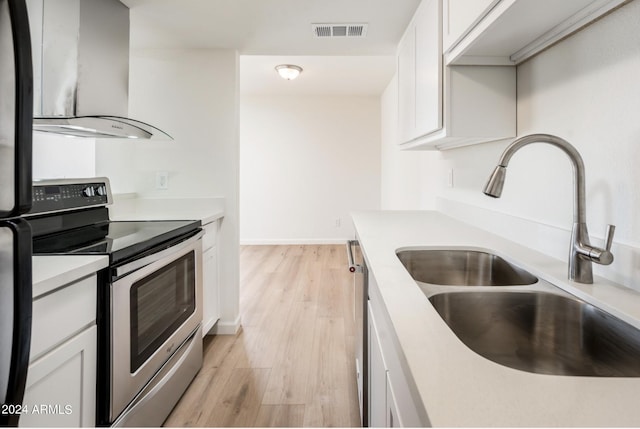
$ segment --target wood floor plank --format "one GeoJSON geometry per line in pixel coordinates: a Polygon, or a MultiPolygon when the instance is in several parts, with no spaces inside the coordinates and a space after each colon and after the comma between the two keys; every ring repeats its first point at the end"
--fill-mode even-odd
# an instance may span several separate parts
{"type": "Polygon", "coordinates": [[[254,425],[261,406],[261,400],[267,381],[270,369],[237,368],[230,371],[231,375],[227,381],[221,399],[217,401],[209,410],[206,420],[206,426],[213,427],[250,427],[254,425]]]}
{"type": "Polygon", "coordinates": [[[345,246],[341,245],[240,246],[240,306],[242,329],[235,336],[217,336],[204,338],[204,366],[165,422],[165,426],[195,427],[210,426],[276,427],[325,426],[359,426],[359,416],[354,365],[353,276],[347,271],[345,246]]]}
{"type": "Polygon", "coordinates": [[[342,269],[340,270],[348,269],[347,262],[346,245],[340,245],[336,246],[331,246],[328,248],[329,252],[328,264],[328,268],[335,269],[342,269]]]}
{"type": "Polygon", "coordinates": [[[259,304],[261,300],[259,299],[265,292],[270,280],[269,276],[261,273],[260,276],[253,278],[249,281],[242,283],[246,285],[244,289],[245,293],[241,293],[240,296],[239,303],[243,318],[242,325],[255,324],[255,320],[261,316],[260,308],[259,304]]]}
{"type": "Polygon", "coordinates": [[[263,404],[304,404],[306,396],[307,380],[311,369],[310,365],[316,316],[316,303],[304,302],[296,302],[293,306],[278,357],[273,367],[268,386],[263,399],[263,404]]]}
{"type": "Polygon", "coordinates": [[[256,427],[302,427],[304,419],[304,405],[262,405],[259,412],[254,425],[256,427]]]}
{"type": "Polygon", "coordinates": [[[317,302],[319,293],[319,289],[321,281],[321,275],[323,268],[318,259],[317,252],[317,246],[305,246],[301,261],[301,270],[298,277],[298,282],[296,290],[295,300],[301,302],[317,302]]]}
{"type": "MultiPolygon", "coordinates": [[[[242,328],[239,333],[235,335],[225,335],[205,336],[203,340],[203,354],[206,359],[203,359],[203,368],[220,368],[229,367],[229,365],[225,365],[228,356],[231,352],[238,336],[242,334],[242,328]]],[[[235,360],[235,357],[230,358],[235,360]]]]}
{"type": "Polygon", "coordinates": [[[321,292],[318,298],[318,305],[319,309],[318,314],[319,317],[327,317],[332,318],[349,316],[349,310],[347,307],[347,296],[353,286],[343,281],[345,274],[334,269],[326,268],[321,274],[321,292]]]}
{"type": "Polygon", "coordinates": [[[284,334],[284,323],[281,327],[273,324],[267,329],[259,326],[249,326],[243,329],[242,336],[237,339],[234,345],[234,357],[229,363],[238,368],[272,368],[275,364],[277,360],[281,341],[279,340],[284,334]]]}
{"type": "Polygon", "coordinates": [[[273,272],[277,271],[279,266],[282,264],[285,259],[287,251],[289,250],[289,246],[277,245],[273,246],[270,246],[269,253],[267,258],[262,266],[263,272],[273,272]]]}
{"type": "Polygon", "coordinates": [[[207,370],[203,368],[193,381],[172,412],[165,422],[163,426],[168,427],[205,427],[210,426],[209,421],[211,412],[223,399],[227,388],[227,384],[232,374],[232,369],[211,368],[207,370]]]}
{"type": "Polygon", "coordinates": [[[309,380],[308,395],[305,408],[304,426],[321,427],[340,427],[357,426],[359,422],[357,414],[353,412],[353,408],[357,409],[357,393],[354,399],[349,383],[356,383],[354,373],[349,369],[353,366],[351,357],[346,354],[344,325],[342,319],[318,318],[314,340],[312,365],[314,369],[309,380]]]}
{"type": "Polygon", "coordinates": [[[261,284],[259,289],[253,292],[253,298],[252,302],[245,303],[242,313],[242,326],[254,326],[263,325],[270,322],[274,313],[273,310],[277,308],[281,312],[288,312],[288,307],[293,300],[293,296],[288,295],[289,289],[289,279],[283,279],[283,275],[278,273],[269,273],[264,275],[264,280],[261,284]]]}

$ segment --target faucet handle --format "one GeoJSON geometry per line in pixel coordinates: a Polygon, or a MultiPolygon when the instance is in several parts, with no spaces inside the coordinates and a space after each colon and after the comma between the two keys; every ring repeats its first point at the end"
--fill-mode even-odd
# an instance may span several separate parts
{"type": "Polygon", "coordinates": [[[599,264],[604,265],[609,265],[614,261],[614,257],[610,250],[612,246],[613,238],[616,226],[609,224],[606,231],[604,248],[599,248],[591,246],[587,246],[588,252],[587,257],[592,261],[599,264]]]}
{"type": "Polygon", "coordinates": [[[608,223],[605,236],[605,245],[604,249],[609,252],[611,248],[613,240],[615,230],[615,226],[608,223]]]}
{"type": "Polygon", "coordinates": [[[614,261],[614,257],[610,250],[612,246],[613,238],[615,230],[615,226],[610,224],[607,227],[606,231],[604,248],[601,248],[589,245],[582,247],[578,250],[581,255],[591,261],[603,265],[609,265],[614,261]]]}

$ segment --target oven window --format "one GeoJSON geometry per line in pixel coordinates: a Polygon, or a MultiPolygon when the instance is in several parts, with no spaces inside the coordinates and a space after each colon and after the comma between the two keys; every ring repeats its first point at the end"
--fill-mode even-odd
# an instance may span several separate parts
{"type": "Polygon", "coordinates": [[[196,301],[195,272],[195,252],[191,252],[161,268],[148,276],[134,283],[130,290],[130,299],[131,373],[135,372],[175,331],[195,310],[196,301]]]}

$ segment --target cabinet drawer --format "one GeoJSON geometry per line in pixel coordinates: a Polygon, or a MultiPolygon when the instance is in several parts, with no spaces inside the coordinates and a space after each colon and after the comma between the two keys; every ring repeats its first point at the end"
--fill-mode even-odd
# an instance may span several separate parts
{"type": "Polygon", "coordinates": [[[33,301],[33,316],[30,361],[34,360],[44,353],[92,324],[95,324],[96,316],[96,307],[97,285],[96,274],[60,288],[49,294],[41,296],[33,301]]]}
{"type": "Polygon", "coordinates": [[[203,230],[206,232],[202,239],[203,249],[205,252],[212,247],[216,246],[217,242],[218,226],[218,220],[210,223],[203,226],[203,230]]]}

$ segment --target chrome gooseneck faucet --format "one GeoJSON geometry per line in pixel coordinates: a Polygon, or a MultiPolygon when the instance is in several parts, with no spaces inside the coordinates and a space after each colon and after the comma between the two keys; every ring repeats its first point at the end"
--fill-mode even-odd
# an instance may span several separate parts
{"type": "Polygon", "coordinates": [[[512,156],[521,148],[532,143],[548,143],[564,151],[569,157],[573,165],[574,179],[574,207],[573,224],[569,256],[568,278],[576,282],[589,284],[593,283],[592,262],[604,265],[612,264],[614,257],[610,251],[616,226],[611,225],[607,226],[605,242],[605,248],[598,248],[590,245],[586,222],[585,191],[585,172],[583,160],[578,151],[569,143],[565,140],[556,136],[545,134],[533,134],[516,139],[506,148],[501,157],[498,164],[489,179],[483,191],[486,195],[496,198],[501,196],[508,164],[512,156]]]}

